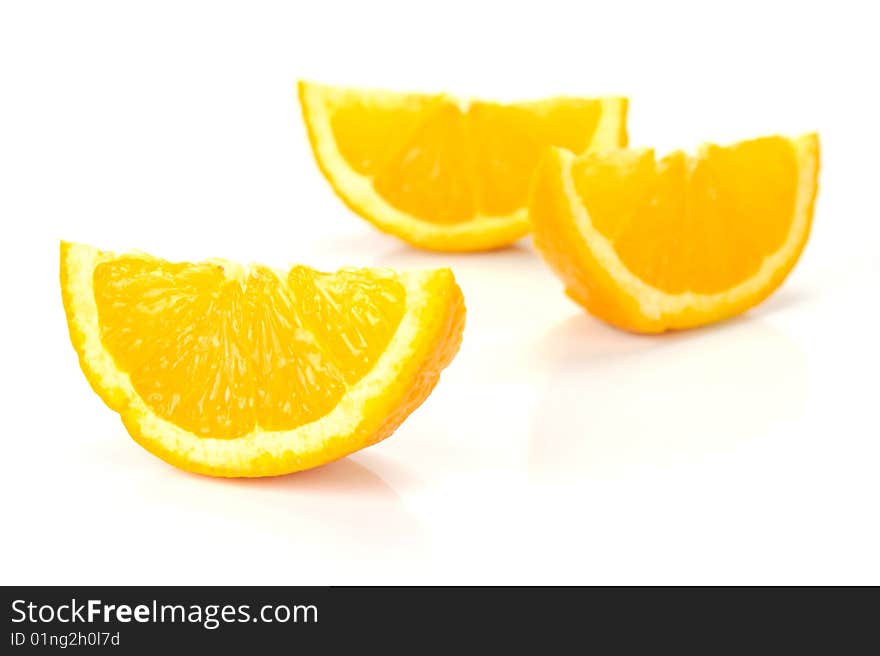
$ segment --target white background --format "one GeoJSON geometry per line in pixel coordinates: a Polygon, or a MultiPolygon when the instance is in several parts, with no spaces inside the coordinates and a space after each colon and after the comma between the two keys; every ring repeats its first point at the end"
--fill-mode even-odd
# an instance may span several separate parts
{"type": "Polygon", "coordinates": [[[0,263],[2,267],[1,579],[3,583],[197,584],[488,583],[880,583],[880,423],[878,417],[880,241],[877,23],[867,2],[779,3],[581,2],[319,2],[4,2],[0,7],[0,263]],[[721,326],[656,338],[639,338],[608,329],[571,304],[525,240],[514,248],[486,255],[451,256],[420,253],[374,231],[337,201],[312,161],[293,90],[298,77],[345,84],[445,91],[492,98],[619,93],[631,96],[631,142],[666,148],[818,128],[824,153],[815,229],[802,261],[780,291],[760,308],[721,326]],[[470,310],[463,348],[431,397],[388,441],[327,467],[293,476],[255,481],[219,481],[180,472],[141,450],[87,385],[69,343],[57,281],[59,238],[110,248],[137,248],[170,258],[224,257],[275,264],[427,266],[453,265],[470,310]]]}

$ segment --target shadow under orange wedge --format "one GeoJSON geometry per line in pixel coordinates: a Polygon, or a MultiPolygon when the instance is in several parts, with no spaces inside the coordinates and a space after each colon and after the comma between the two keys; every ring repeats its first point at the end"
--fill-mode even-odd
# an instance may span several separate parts
{"type": "Polygon", "coordinates": [[[761,302],[781,284],[796,263],[809,236],[818,181],[819,141],[814,133],[795,138],[765,137],[723,147],[707,144],[693,157],[677,151],[657,160],[652,150],[615,150],[578,157],[558,148],[547,153],[537,170],[530,196],[529,210],[537,249],[564,282],[567,294],[597,317],[626,330],[648,333],[699,326],[736,315],[761,302]]]}
{"type": "Polygon", "coordinates": [[[626,98],[558,98],[506,104],[477,101],[465,102],[443,94],[432,95],[334,87],[310,82],[299,82],[299,96],[310,140],[319,167],[337,194],[350,208],[381,230],[422,248],[440,251],[470,251],[491,249],[507,245],[524,236],[529,230],[526,208],[529,181],[543,151],[552,145],[578,152],[626,145],[626,98]]]}
{"type": "Polygon", "coordinates": [[[71,339],[86,377],[108,406],[119,413],[131,436],[150,452],[185,470],[219,476],[259,476],[283,474],[318,466],[384,439],[427,397],[460,346],[465,316],[464,300],[450,269],[395,273],[388,270],[346,269],[328,275],[300,265],[284,271],[217,260],[195,263],[172,263],[140,253],[113,254],[84,245],[62,242],[60,280],[71,339]]]}

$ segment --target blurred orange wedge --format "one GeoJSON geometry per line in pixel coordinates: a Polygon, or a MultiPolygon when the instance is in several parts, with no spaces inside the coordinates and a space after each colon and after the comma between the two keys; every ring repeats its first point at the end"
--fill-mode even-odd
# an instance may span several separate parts
{"type": "Polygon", "coordinates": [[[547,153],[537,170],[530,195],[529,210],[537,249],[564,282],[567,294],[597,317],[626,330],[648,333],[699,326],[734,316],[761,302],[779,286],[797,262],[810,232],[819,171],[819,141],[814,133],[795,138],[765,137],[727,146],[705,145],[695,157],[677,151],[657,160],[652,150],[615,150],[576,156],[558,148],[547,153]]]}
{"type": "Polygon", "coordinates": [[[83,244],[61,243],[61,288],[71,338],[88,381],[107,404],[119,414],[132,437],[150,452],[185,470],[219,476],[261,476],[288,473],[321,465],[386,438],[429,394],[460,346],[465,314],[462,294],[449,269],[396,273],[387,270],[345,269],[328,275],[300,265],[284,271],[217,260],[198,263],[172,263],[140,253],[113,254],[83,244]]]}
{"type": "Polygon", "coordinates": [[[299,96],[310,140],[319,167],[337,194],[353,210],[381,230],[422,248],[441,251],[470,251],[491,249],[507,245],[527,234],[529,227],[526,208],[529,181],[544,149],[556,145],[577,152],[626,145],[626,98],[557,98],[504,105],[480,101],[464,102],[446,95],[432,95],[334,87],[310,82],[299,82],[299,96]]]}

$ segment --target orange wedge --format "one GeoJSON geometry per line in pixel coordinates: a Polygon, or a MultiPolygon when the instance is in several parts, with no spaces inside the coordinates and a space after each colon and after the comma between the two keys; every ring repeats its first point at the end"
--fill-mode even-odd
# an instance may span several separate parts
{"type": "Polygon", "coordinates": [[[172,263],[140,253],[115,254],[84,245],[61,243],[61,288],[71,338],[86,377],[107,405],[119,413],[131,436],[146,449],[182,469],[217,476],[261,476],[288,473],[321,465],[386,438],[431,393],[441,372],[455,356],[461,340],[465,313],[462,295],[449,269],[396,273],[387,270],[345,269],[328,275],[300,265],[284,271],[256,265],[248,268],[221,259],[198,263],[172,263]]]}
{"type": "Polygon", "coordinates": [[[592,99],[563,97],[504,105],[479,101],[465,102],[446,95],[413,94],[336,87],[300,81],[299,96],[310,140],[319,167],[337,194],[350,208],[381,230],[422,248],[441,251],[470,251],[491,249],[507,245],[527,234],[529,227],[526,208],[529,180],[545,147],[558,146],[577,152],[626,145],[626,99],[613,97],[592,99]]]}
{"type": "Polygon", "coordinates": [[[626,330],[648,333],[699,326],[734,316],[761,302],[781,284],[796,263],[809,236],[818,181],[819,143],[815,133],[796,138],[764,137],[724,147],[707,144],[693,157],[677,151],[657,160],[652,150],[617,150],[576,156],[558,148],[547,153],[536,172],[530,197],[529,210],[537,249],[564,282],[568,295],[597,317],[626,330]]]}

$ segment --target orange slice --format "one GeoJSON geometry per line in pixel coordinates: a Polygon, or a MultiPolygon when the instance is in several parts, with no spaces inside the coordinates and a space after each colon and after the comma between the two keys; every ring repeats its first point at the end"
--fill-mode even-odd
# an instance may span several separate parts
{"type": "Polygon", "coordinates": [[[817,134],[791,139],[777,136],[756,139],[725,147],[706,145],[693,157],[677,151],[657,160],[653,151],[621,149],[577,157],[558,148],[546,154],[534,178],[529,207],[536,247],[564,282],[568,295],[596,316],[622,329],[650,333],[698,326],[736,315],[762,301],[782,283],[797,261],[809,236],[818,181],[819,145],[817,134]]]}
{"type": "Polygon", "coordinates": [[[461,339],[465,313],[462,295],[449,269],[396,273],[388,270],[346,269],[330,274],[297,265],[285,272],[258,265],[247,268],[222,260],[194,263],[172,263],[140,253],[113,254],[86,245],[61,243],[61,288],[71,338],[88,381],[109,407],[118,412],[132,437],[150,452],[185,470],[219,476],[260,476],[288,473],[321,465],[386,438],[430,394],[440,374],[457,352],[461,339]]]}
{"type": "Polygon", "coordinates": [[[523,237],[529,229],[526,207],[529,181],[545,147],[560,146],[576,152],[626,145],[626,99],[613,97],[592,99],[564,97],[505,105],[479,101],[466,103],[446,95],[411,94],[335,87],[300,81],[299,95],[309,136],[317,163],[339,197],[352,209],[380,229],[421,248],[443,251],[471,251],[498,248],[523,237]]]}

